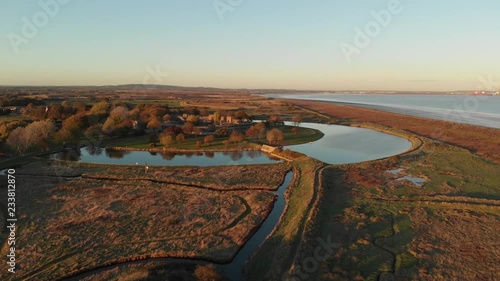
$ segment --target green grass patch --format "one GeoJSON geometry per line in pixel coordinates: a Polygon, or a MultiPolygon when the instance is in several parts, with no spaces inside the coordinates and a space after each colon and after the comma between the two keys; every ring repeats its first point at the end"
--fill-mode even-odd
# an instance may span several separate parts
{"type": "MultiPolygon", "coordinates": [[[[278,128],[283,131],[284,137],[284,145],[290,145],[306,143],[320,139],[323,135],[320,131],[301,127],[297,133],[292,132],[292,126],[283,126],[278,128]]],[[[133,136],[115,139],[110,139],[106,141],[106,145],[114,147],[122,147],[142,149],[152,148],[149,141],[149,135],[143,136],[133,136]]],[[[208,150],[219,150],[241,148],[247,148],[252,147],[242,143],[243,144],[233,143],[226,147],[222,142],[230,137],[228,136],[215,136],[215,141],[209,144],[203,144],[201,149],[208,150]]],[[[182,142],[178,142],[176,141],[169,146],[168,149],[193,150],[197,150],[196,142],[200,141],[203,143],[205,136],[190,135],[182,142]]],[[[249,144],[253,143],[258,144],[268,144],[265,138],[257,139],[259,138],[251,138],[246,140],[249,144]]],[[[157,142],[157,147],[162,147],[161,143],[157,142]]]]}
{"type": "Polygon", "coordinates": [[[500,199],[500,186],[498,183],[498,176],[500,173],[500,165],[491,163],[465,150],[447,145],[436,145],[431,149],[427,150],[428,154],[426,157],[409,165],[409,173],[417,175],[424,175],[431,180],[424,184],[423,191],[428,192],[449,193],[477,198],[500,199]]]}

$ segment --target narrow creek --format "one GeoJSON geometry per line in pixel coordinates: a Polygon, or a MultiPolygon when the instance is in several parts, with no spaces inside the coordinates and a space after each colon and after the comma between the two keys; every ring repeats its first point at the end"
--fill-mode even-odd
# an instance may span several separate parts
{"type": "Polygon", "coordinates": [[[251,256],[274,230],[285,210],[286,202],[284,196],[288,186],[289,186],[293,179],[293,172],[289,171],[287,174],[284,181],[277,191],[276,190],[277,198],[271,212],[260,227],[237,254],[231,263],[222,266],[223,272],[224,275],[232,280],[243,280],[243,269],[245,264],[251,256]]]}

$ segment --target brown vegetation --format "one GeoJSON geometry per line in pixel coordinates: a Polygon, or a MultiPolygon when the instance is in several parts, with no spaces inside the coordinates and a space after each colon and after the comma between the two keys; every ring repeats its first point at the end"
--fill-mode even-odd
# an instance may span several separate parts
{"type": "Polygon", "coordinates": [[[257,165],[244,165],[226,166],[222,169],[219,167],[184,167],[150,166],[146,173],[143,165],[101,165],[61,161],[51,161],[41,160],[29,164],[17,169],[17,174],[25,176],[31,175],[57,177],[77,177],[114,180],[147,180],[162,183],[171,183],[183,185],[199,186],[216,190],[249,190],[253,189],[268,190],[275,190],[283,182],[284,176],[291,168],[289,163],[257,165]]]}
{"type": "MultiPolygon", "coordinates": [[[[269,169],[259,170],[257,166],[228,167],[227,171],[217,168],[185,168],[151,167],[146,176],[142,169],[142,179],[133,178],[138,166],[107,166],[72,163],[66,163],[41,161],[18,169],[18,193],[24,195],[18,205],[18,213],[23,215],[18,235],[27,238],[16,248],[19,264],[25,265],[18,275],[5,276],[6,280],[53,280],[92,268],[138,259],[165,257],[195,258],[217,262],[228,262],[269,213],[275,198],[274,194],[264,190],[250,190],[256,188],[275,189],[281,182],[285,171],[290,168],[285,164],[269,165],[269,169]],[[75,171],[85,176],[81,179],[66,180],[56,176],[75,175],[75,171]],[[176,179],[190,185],[196,182],[194,186],[179,185],[162,182],[161,178],[171,181],[176,179]],[[212,190],[199,185],[205,184],[219,190],[212,190]],[[31,173],[47,175],[31,177],[31,173]],[[91,175],[92,179],[84,178],[91,175]],[[221,191],[225,189],[234,191],[221,191]]],[[[0,254],[5,254],[8,249],[4,246],[0,254]]],[[[3,192],[0,199],[6,201],[3,192]]]]}

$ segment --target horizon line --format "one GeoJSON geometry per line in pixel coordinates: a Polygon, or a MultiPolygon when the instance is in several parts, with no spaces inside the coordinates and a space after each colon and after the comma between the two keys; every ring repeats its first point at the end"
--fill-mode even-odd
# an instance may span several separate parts
{"type": "Polygon", "coordinates": [[[67,88],[86,87],[124,87],[128,86],[151,87],[166,87],[187,88],[185,89],[194,88],[199,88],[219,90],[248,90],[259,91],[257,90],[266,91],[277,91],[281,90],[288,91],[299,91],[322,92],[470,92],[490,92],[493,90],[481,90],[465,89],[457,90],[459,89],[451,90],[390,90],[372,89],[368,90],[364,89],[350,90],[343,89],[339,90],[325,89],[320,89],[316,90],[312,89],[304,89],[282,88],[230,88],[207,86],[186,86],[166,84],[139,84],[125,84],[103,85],[0,85],[0,87],[8,88],[9,87],[28,87],[32,88],[43,87],[63,87],[67,88]]]}

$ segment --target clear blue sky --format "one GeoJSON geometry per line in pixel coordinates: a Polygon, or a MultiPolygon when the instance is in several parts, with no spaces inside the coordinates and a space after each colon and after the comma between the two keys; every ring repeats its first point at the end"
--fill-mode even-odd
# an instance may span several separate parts
{"type": "MultiPolygon", "coordinates": [[[[403,12],[392,16],[391,22],[358,54],[353,55],[350,63],[345,59],[340,47],[342,42],[354,45],[355,28],[363,29],[373,18],[370,12],[386,9],[390,0],[341,1],[337,0],[243,0],[221,19],[213,5],[217,0],[72,0],[61,7],[45,26],[41,26],[34,37],[19,45],[16,54],[9,38],[13,33],[22,37],[23,16],[32,21],[35,14],[44,13],[38,1],[16,0],[0,0],[0,85],[107,85],[137,83],[155,83],[190,86],[207,86],[231,88],[284,88],[338,90],[344,89],[415,90],[440,90],[477,89],[479,77],[491,75],[500,81],[500,1],[496,0],[400,0],[403,12]],[[169,73],[155,78],[148,73],[148,68],[169,73]]],[[[230,0],[218,0],[224,4],[230,0]]]]}

